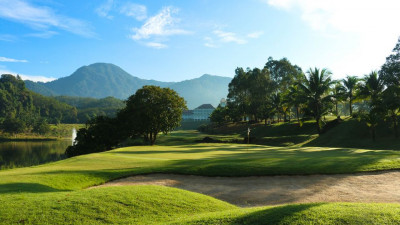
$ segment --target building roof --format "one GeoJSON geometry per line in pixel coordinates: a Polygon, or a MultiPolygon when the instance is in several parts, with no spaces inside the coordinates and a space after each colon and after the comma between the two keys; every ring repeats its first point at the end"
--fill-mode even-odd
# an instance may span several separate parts
{"type": "Polygon", "coordinates": [[[184,110],[183,113],[183,115],[193,115],[193,110],[184,110]]]}
{"type": "Polygon", "coordinates": [[[203,104],[198,107],[195,109],[216,109],[210,104],[203,104]]]}

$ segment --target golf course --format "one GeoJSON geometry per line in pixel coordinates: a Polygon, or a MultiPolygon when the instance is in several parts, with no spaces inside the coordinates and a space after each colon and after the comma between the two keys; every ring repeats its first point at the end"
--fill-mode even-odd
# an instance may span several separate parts
{"type": "MultiPolygon", "coordinates": [[[[308,147],[300,146],[284,147],[249,144],[223,143],[195,143],[209,135],[193,131],[176,131],[168,135],[162,135],[156,146],[134,146],[115,149],[107,152],[88,154],[37,166],[12,169],[0,171],[0,224],[7,224],[264,224],[400,224],[400,204],[394,202],[399,202],[400,194],[396,188],[400,175],[400,152],[392,150],[377,150],[335,147],[308,147]],[[345,198],[332,196],[326,189],[337,186],[345,198]],[[358,190],[360,198],[355,198],[358,190]]],[[[237,137],[233,135],[210,135],[214,139],[226,140],[237,137]]]]}

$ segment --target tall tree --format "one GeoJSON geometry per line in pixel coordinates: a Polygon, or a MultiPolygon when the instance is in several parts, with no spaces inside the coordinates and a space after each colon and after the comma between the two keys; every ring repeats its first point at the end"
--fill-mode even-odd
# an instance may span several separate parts
{"type": "Polygon", "coordinates": [[[284,92],[292,85],[298,80],[301,79],[302,75],[302,71],[300,67],[296,65],[292,65],[290,61],[286,58],[283,58],[279,60],[275,60],[271,57],[269,57],[267,62],[264,67],[264,69],[268,69],[270,72],[272,80],[275,82],[280,92],[284,92]]]}
{"type": "Polygon", "coordinates": [[[386,58],[386,61],[379,72],[379,74],[387,88],[385,91],[383,101],[384,99],[384,104],[387,108],[389,116],[392,120],[395,136],[396,138],[399,137],[398,130],[398,114],[400,110],[400,37],[391,54],[386,58]]]}
{"type": "Polygon", "coordinates": [[[243,118],[245,117],[249,107],[250,103],[250,94],[249,89],[248,78],[249,74],[242,68],[236,68],[235,72],[235,76],[229,84],[228,89],[228,102],[230,102],[233,107],[230,108],[235,108],[237,113],[241,115],[239,116],[243,118]]]}
{"type": "Polygon", "coordinates": [[[290,105],[294,106],[296,111],[296,117],[298,121],[298,124],[300,124],[300,115],[299,117],[300,111],[300,106],[302,105],[303,101],[301,90],[298,85],[293,85],[289,87],[289,88],[287,96],[287,99],[290,103],[290,105]]]}
{"type": "Polygon", "coordinates": [[[346,89],[346,96],[349,100],[349,106],[350,116],[352,116],[353,110],[352,105],[354,98],[354,94],[356,90],[357,85],[359,81],[359,79],[355,76],[347,76],[346,79],[343,79],[343,84],[346,89]]]}
{"type": "Polygon", "coordinates": [[[378,75],[377,71],[374,71],[364,77],[364,82],[360,88],[360,96],[368,100],[369,100],[370,109],[368,113],[362,116],[371,130],[372,138],[374,141],[376,137],[376,126],[378,125],[379,119],[383,117],[385,109],[384,108],[382,95],[385,88],[383,81],[378,75]]]}
{"type": "Polygon", "coordinates": [[[157,86],[145,86],[137,91],[134,95],[130,96],[126,102],[126,107],[120,112],[119,116],[126,122],[125,127],[129,135],[143,135],[145,141],[153,145],[157,139],[157,135],[161,132],[166,134],[170,132],[180,125],[183,110],[187,108],[184,99],[178,95],[175,91],[169,88],[161,88],[157,86]]]}
{"type": "Polygon", "coordinates": [[[333,83],[330,76],[331,72],[325,68],[321,70],[316,68],[311,70],[311,68],[307,71],[308,77],[304,78],[300,84],[299,82],[299,88],[302,90],[303,96],[307,103],[308,107],[316,121],[317,130],[320,135],[321,133],[321,127],[322,129],[321,121],[321,117],[328,112],[329,106],[332,101],[332,97],[329,93],[330,88],[333,83]]]}
{"type": "Polygon", "coordinates": [[[338,108],[339,103],[340,103],[346,99],[346,89],[341,83],[336,81],[335,84],[334,88],[332,89],[332,93],[333,99],[335,106],[335,112],[334,112],[338,119],[340,119],[340,114],[338,108]]]}

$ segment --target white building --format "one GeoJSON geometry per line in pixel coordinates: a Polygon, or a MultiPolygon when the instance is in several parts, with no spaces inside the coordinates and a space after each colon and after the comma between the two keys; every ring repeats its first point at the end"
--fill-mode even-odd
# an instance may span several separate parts
{"type": "Polygon", "coordinates": [[[211,104],[204,104],[198,107],[193,110],[187,110],[183,112],[182,117],[183,120],[193,120],[198,121],[205,120],[209,120],[209,118],[211,114],[215,109],[211,104]]]}

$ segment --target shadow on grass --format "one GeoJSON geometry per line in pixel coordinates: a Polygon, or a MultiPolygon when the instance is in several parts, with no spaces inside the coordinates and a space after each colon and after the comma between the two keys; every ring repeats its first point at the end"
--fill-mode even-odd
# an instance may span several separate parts
{"type": "Polygon", "coordinates": [[[64,191],[66,190],[57,189],[44,185],[36,183],[10,183],[8,184],[0,184],[0,193],[36,193],[51,192],[55,192],[64,191]]]}
{"type": "MultiPolygon", "coordinates": [[[[280,175],[338,174],[359,172],[369,170],[379,170],[399,168],[397,160],[387,164],[375,164],[379,161],[397,159],[400,155],[397,151],[359,151],[355,149],[337,148],[278,148],[258,146],[219,145],[196,145],[189,149],[160,151],[118,151],[110,152],[106,154],[130,154],[139,156],[127,159],[133,164],[124,168],[117,168],[110,164],[101,169],[83,170],[70,169],[36,172],[20,174],[20,188],[17,182],[0,186],[0,193],[5,193],[22,191],[31,192],[41,192],[62,191],[48,186],[56,187],[61,186],[66,189],[75,190],[115,179],[132,175],[155,173],[167,173],[209,176],[227,176],[225,177],[280,175]],[[173,154],[178,154],[182,157],[181,153],[188,153],[187,159],[174,159],[173,154]],[[151,154],[158,154],[155,158],[162,158],[165,153],[165,160],[151,160],[151,154]],[[25,183],[23,179],[30,176],[33,183],[25,183]],[[146,160],[142,161],[140,155],[149,154],[144,156],[146,160]],[[224,151],[219,155],[217,151],[224,151]],[[191,155],[189,153],[201,153],[191,155]]],[[[108,159],[117,165],[122,158],[117,157],[108,159]]]]}
{"type": "Polygon", "coordinates": [[[253,225],[260,224],[289,224],[296,221],[292,221],[296,214],[313,207],[322,206],[325,203],[314,203],[312,204],[299,204],[280,206],[267,209],[254,212],[238,218],[232,222],[235,224],[255,224],[253,225]]]}

